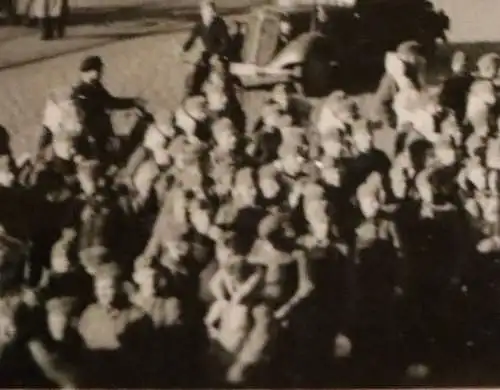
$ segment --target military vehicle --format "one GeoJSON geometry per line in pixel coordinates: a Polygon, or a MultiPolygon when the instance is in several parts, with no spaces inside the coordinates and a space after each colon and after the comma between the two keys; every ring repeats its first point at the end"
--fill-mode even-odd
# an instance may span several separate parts
{"type": "Polygon", "coordinates": [[[449,20],[443,11],[437,11],[429,0],[275,0],[271,3],[253,9],[244,22],[245,33],[240,62],[233,63],[231,67],[232,73],[238,75],[246,86],[252,86],[275,83],[288,80],[296,82],[301,88],[306,96],[323,96],[329,93],[336,78],[348,71],[361,70],[368,67],[379,66],[382,70],[385,53],[396,48],[399,43],[408,40],[417,40],[421,45],[424,56],[432,57],[439,39],[446,40],[446,32],[449,28],[449,20]]]}

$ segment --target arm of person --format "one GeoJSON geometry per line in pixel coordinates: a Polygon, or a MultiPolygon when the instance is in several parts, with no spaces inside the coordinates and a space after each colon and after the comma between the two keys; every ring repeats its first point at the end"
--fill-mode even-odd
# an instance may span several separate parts
{"type": "Polygon", "coordinates": [[[134,108],[139,105],[139,100],[136,98],[126,98],[116,97],[112,95],[102,86],[100,94],[100,102],[103,106],[105,108],[109,110],[124,110],[134,108]]]}
{"type": "Polygon", "coordinates": [[[232,295],[231,300],[236,303],[239,303],[246,297],[254,291],[255,291],[259,283],[262,279],[262,274],[260,271],[256,271],[245,281],[239,286],[237,291],[232,295]]]}
{"type": "Polygon", "coordinates": [[[192,29],[188,38],[185,42],[182,47],[182,51],[185,52],[189,51],[193,46],[197,39],[199,38],[200,34],[200,30],[201,26],[198,22],[192,29]]]}
{"type": "Polygon", "coordinates": [[[42,340],[38,339],[33,339],[28,342],[29,350],[34,361],[46,377],[48,379],[63,388],[78,388],[79,378],[77,366],[62,358],[55,353],[50,351],[42,340]]]}

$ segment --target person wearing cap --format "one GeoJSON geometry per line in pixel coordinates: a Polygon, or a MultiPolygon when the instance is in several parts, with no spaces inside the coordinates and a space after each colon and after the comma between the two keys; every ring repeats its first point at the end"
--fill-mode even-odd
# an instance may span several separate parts
{"type": "Polygon", "coordinates": [[[87,145],[96,156],[103,161],[109,161],[109,156],[107,153],[110,147],[110,143],[114,136],[114,133],[109,113],[112,110],[120,110],[136,108],[142,108],[144,105],[141,99],[135,98],[120,98],[112,96],[104,86],[102,82],[104,71],[104,63],[101,57],[95,56],[89,56],[84,59],[80,66],[80,82],[73,88],[71,96],[81,113],[83,125],[84,133],[87,137],[87,145]]]}
{"type": "Polygon", "coordinates": [[[203,45],[202,55],[195,66],[193,78],[195,82],[191,89],[191,94],[196,94],[200,92],[199,89],[208,75],[210,66],[209,60],[213,55],[228,56],[228,51],[230,38],[228,28],[223,18],[218,15],[213,1],[209,0],[200,0],[200,21],[194,25],[188,38],[182,47],[182,53],[184,54],[189,51],[197,40],[200,39],[203,45]]]}
{"type": "Polygon", "coordinates": [[[462,123],[465,117],[465,112],[468,92],[474,80],[473,76],[467,68],[467,55],[459,50],[453,54],[451,62],[451,68],[452,74],[442,83],[439,98],[440,105],[453,111],[459,123],[462,123]]]}
{"type": "Polygon", "coordinates": [[[123,288],[123,281],[119,264],[108,262],[97,267],[94,277],[94,286],[96,301],[88,306],[81,315],[77,328],[85,347],[85,367],[89,373],[89,383],[84,385],[91,387],[116,387],[133,388],[139,386],[149,387],[149,371],[152,342],[153,326],[151,321],[140,308],[130,303],[123,288]]]}
{"type": "Polygon", "coordinates": [[[82,365],[81,356],[83,346],[76,330],[75,325],[77,318],[78,309],[74,297],[64,296],[52,298],[45,303],[45,311],[46,315],[45,320],[41,325],[41,329],[30,338],[27,345],[33,359],[52,387],[67,388],[74,388],[83,385],[86,372],[82,365]]]}
{"type": "Polygon", "coordinates": [[[184,135],[189,143],[197,145],[208,142],[210,139],[211,134],[208,125],[208,110],[206,97],[202,95],[195,95],[185,98],[175,112],[173,118],[174,126],[178,133],[184,135]]]}

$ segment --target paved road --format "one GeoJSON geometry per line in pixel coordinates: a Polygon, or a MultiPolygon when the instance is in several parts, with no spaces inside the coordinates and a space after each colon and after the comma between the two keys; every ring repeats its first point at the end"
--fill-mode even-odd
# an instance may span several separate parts
{"type": "MultiPolygon", "coordinates": [[[[39,132],[40,117],[47,91],[54,87],[74,82],[78,65],[84,55],[97,54],[103,57],[107,65],[106,83],[115,94],[142,95],[156,105],[174,109],[181,97],[182,81],[186,73],[186,67],[180,64],[175,55],[181,42],[185,37],[185,31],[192,18],[192,9],[197,0],[75,0],[77,5],[75,18],[79,24],[71,28],[68,39],[58,42],[40,42],[33,31],[23,28],[0,28],[0,123],[4,125],[14,134],[13,141],[14,150],[18,152],[32,150],[39,132]]],[[[433,0],[449,12],[453,22],[452,37],[459,40],[469,36],[482,41],[495,40],[500,37],[497,19],[500,14],[500,0],[433,0]],[[486,12],[487,16],[484,23],[478,24],[486,12]]],[[[219,7],[237,9],[248,4],[248,0],[218,0],[219,7]]],[[[484,44],[475,48],[480,51],[487,50],[484,44]]]]}

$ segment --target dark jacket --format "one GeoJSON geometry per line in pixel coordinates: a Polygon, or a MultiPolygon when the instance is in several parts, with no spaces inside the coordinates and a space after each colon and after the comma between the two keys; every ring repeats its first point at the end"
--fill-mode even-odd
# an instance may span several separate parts
{"type": "Polygon", "coordinates": [[[135,100],[131,98],[119,98],[112,96],[100,82],[90,83],[80,82],[73,90],[72,97],[77,103],[78,107],[81,111],[82,119],[85,131],[98,142],[107,140],[113,133],[112,125],[109,113],[110,110],[130,109],[135,106],[135,100]]]}
{"type": "Polygon", "coordinates": [[[213,20],[209,26],[205,25],[201,20],[194,26],[188,39],[183,46],[183,50],[186,51],[190,50],[198,37],[202,40],[205,52],[212,54],[227,55],[230,38],[227,26],[223,19],[217,16],[213,20]]]}

